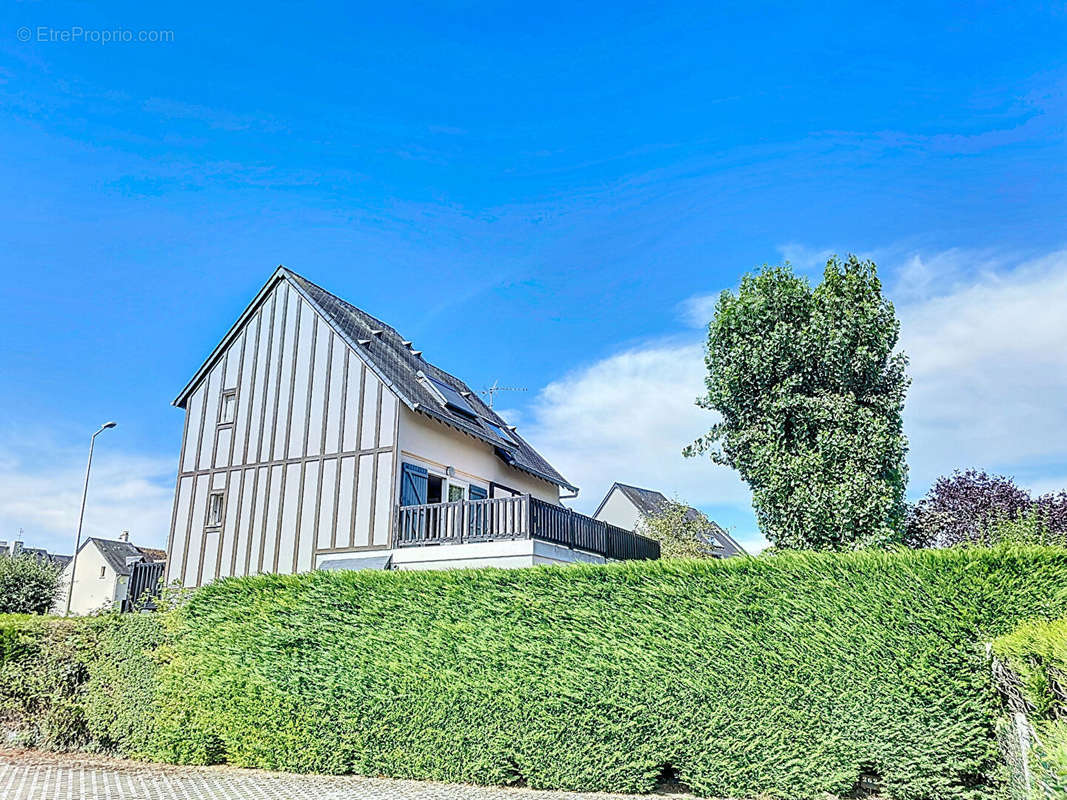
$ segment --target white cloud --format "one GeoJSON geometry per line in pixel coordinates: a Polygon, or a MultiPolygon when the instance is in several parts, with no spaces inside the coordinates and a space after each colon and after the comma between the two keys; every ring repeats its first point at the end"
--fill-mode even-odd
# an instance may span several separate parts
{"type": "Polygon", "coordinates": [[[785,243],[777,248],[783,260],[788,261],[798,272],[804,272],[821,270],[825,265],[828,259],[835,254],[843,255],[842,251],[832,248],[815,248],[796,243],[785,243]]]}
{"type": "Polygon", "coordinates": [[[913,381],[906,408],[906,429],[911,441],[912,481],[920,491],[937,475],[968,466],[1032,473],[1039,464],[1067,460],[1067,251],[1058,252],[1005,269],[998,260],[957,251],[939,256],[943,268],[932,283],[948,279],[948,290],[929,289],[924,297],[897,305],[902,324],[901,345],[910,358],[910,371],[913,381]]]}
{"type": "MultiPolygon", "coordinates": [[[[18,537],[20,527],[27,545],[44,547],[53,552],[68,554],[72,551],[82,490],[87,449],[56,444],[45,437],[35,438],[22,435],[16,441],[8,437],[0,443],[0,539],[10,540],[18,537]]],[[[158,458],[116,451],[97,442],[82,535],[115,538],[124,529],[129,529],[131,541],[146,546],[165,547],[169,526],[176,464],[174,458],[158,458]]]]}
{"type": "MultiPolygon", "coordinates": [[[[936,476],[973,465],[1025,475],[1034,487],[1051,491],[1067,460],[1067,250],[1029,261],[988,253],[952,250],[925,256],[899,251],[882,253],[883,275],[897,276],[890,291],[902,322],[902,346],[911,359],[912,386],[905,409],[906,430],[910,439],[911,495],[921,494],[936,476]],[[1042,464],[1062,464],[1052,475],[1042,464]]],[[[683,459],[679,450],[711,425],[715,417],[692,403],[701,392],[704,370],[701,343],[695,335],[692,340],[650,342],[586,366],[547,386],[528,410],[523,430],[565,475],[584,489],[578,507],[589,512],[612,481],[631,482],[679,495],[695,505],[749,508],[750,494],[734,472],[700,459],[683,459]]],[[[692,297],[678,306],[684,319],[704,326],[718,295],[692,297]]],[[[808,249],[803,261],[810,266],[828,252],[808,249]]],[[[805,253],[804,248],[792,246],[791,258],[805,253]]]]}
{"type": "Polygon", "coordinates": [[[657,488],[699,506],[727,505],[747,508],[750,502],[748,490],[733,471],[713,464],[706,458],[684,459],[681,448],[707,431],[715,417],[693,403],[703,387],[703,354],[700,342],[660,342],[619,353],[575,372],[543,388],[528,414],[528,423],[522,430],[568,479],[583,488],[576,507],[590,513],[614,481],[657,488]]]}
{"type": "Polygon", "coordinates": [[[683,320],[693,327],[702,328],[707,328],[714,314],[719,295],[715,294],[692,296],[679,304],[679,311],[683,320]]]}

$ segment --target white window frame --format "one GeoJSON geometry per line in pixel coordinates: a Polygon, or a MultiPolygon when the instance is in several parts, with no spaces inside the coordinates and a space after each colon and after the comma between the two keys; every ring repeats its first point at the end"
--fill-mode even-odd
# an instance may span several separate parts
{"type": "Polygon", "coordinates": [[[237,388],[231,388],[222,391],[220,397],[217,422],[218,426],[226,426],[233,425],[236,419],[237,407],[237,388]],[[224,413],[227,406],[227,398],[232,398],[231,415],[229,419],[225,418],[224,413]]]}
{"type": "Polygon", "coordinates": [[[216,530],[222,527],[225,516],[225,503],[226,505],[225,490],[210,490],[208,494],[205,522],[205,529],[210,530],[216,530]],[[216,522],[212,514],[214,497],[219,497],[218,510],[218,517],[216,522]]]}

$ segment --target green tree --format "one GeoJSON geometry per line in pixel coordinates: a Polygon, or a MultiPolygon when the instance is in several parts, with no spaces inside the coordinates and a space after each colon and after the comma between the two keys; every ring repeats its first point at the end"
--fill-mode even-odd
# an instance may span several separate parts
{"type": "Polygon", "coordinates": [[[17,555],[12,557],[0,557],[0,613],[17,613],[40,614],[46,613],[51,607],[58,593],[61,570],[50,562],[39,560],[33,555],[17,555]]]}
{"type": "Polygon", "coordinates": [[[707,540],[705,535],[713,525],[704,514],[678,501],[669,501],[661,512],[652,516],[644,517],[638,522],[636,532],[660,542],[662,558],[714,558],[713,551],[707,540]]]}
{"type": "Polygon", "coordinates": [[[708,332],[706,394],[697,401],[701,407],[719,412],[722,420],[684,451],[689,456],[707,452],[716,463],[736,468],[751,488],[757,518],[764,535],[780,549],[844,549],[888,544],[902,539],[907,443],[902,431],[902,409],[908,383],[905,355],[894,352],[900,328],[892,304],[882,296],[875,264],[850,255],[846,262],[834,257],[827,262],[822,283],[814,288],[788,266],[766,267],[743,277],[738,293],[722,293],[708,332]]]}

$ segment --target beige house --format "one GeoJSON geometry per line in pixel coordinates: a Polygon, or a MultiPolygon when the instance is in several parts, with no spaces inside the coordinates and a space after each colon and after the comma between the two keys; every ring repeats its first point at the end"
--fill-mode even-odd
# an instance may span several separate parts
{"type": "Polygon", "coordinates": [[[559,502],[578,491],[461,380],[429,363],[418,349],[391,327],[282,266],[271,277],[174,402],[186,415],[168,551],[168,582],[194,587],[228,575],[302,572],[318,568],[434,568],[484,565],[513,566],[658,556],[656,543],[572,512],[559,502]]]}
{"type": "Polygon", "coordinates": [[[85,540],[79,548],[76,561],[69,561],[61,574],[58,598],[54,607],[55,613],[64,614],[67,595],[74,569],[70,609],[72,614],[85,615],[100,611],[120,609],[130,593],[130,578],[134,565],[145,562],[159,562],[165,560],[165,553],[156,549],[139,547],[129,542],[127,532],[123,532],[119,539],[113,540],[92,537],[85,540]]]}

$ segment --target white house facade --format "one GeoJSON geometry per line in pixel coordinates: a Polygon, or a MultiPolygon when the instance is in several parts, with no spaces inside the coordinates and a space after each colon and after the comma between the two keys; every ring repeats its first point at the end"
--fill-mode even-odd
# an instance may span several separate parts
{"type": "MultiPolygon", "coordinates": [[[[639,530],[643,522],[664,512],[671,502],[661,492],[615,482],[608,491],[594,514],[595,519],[629,530],[639,530]]],[[[728,558],[747,554],[738,542],[724,529],[713,521],[709,520],[696,509],[689,507],[686,518],[704,520],[708,525],[701,534],[710,555],[716,558],[728,558]]]]}
{"type": "Polygon", "coordinates": [[[196,587],[223,577],[261,573],[297,573],[319,568],[435,568],[479,565],[516,566],[607,558],[642,547],[628,540],[589,551],[590,539],[555,532],[570,511],[559,505],[561,493],[578,491],[460,380],[432,365],[391,327],[283,267],[277,270],[175,401],[186,414],[168,550],[167,582],[196,587]],[[553,528],[556,541],[547,541],[532,528],[538,521],[553,528]]]}
{"type": "Polygon", "coordinates": [[[164,555],[161,551],[148,548],[142,548],[130,543],[126,537],[114,540],[91,537],[84,541],[78,551],[77,559],[68,562],[60,576],[60,589],[54,608],[55,613],[64,613],[68,591],[73,578],[70,610],[72,614],[85,615],[105,610],[120,609],[129,595],[131,571],[134,565],[141,562],[155,562],[163,560],[164,555]]]}

